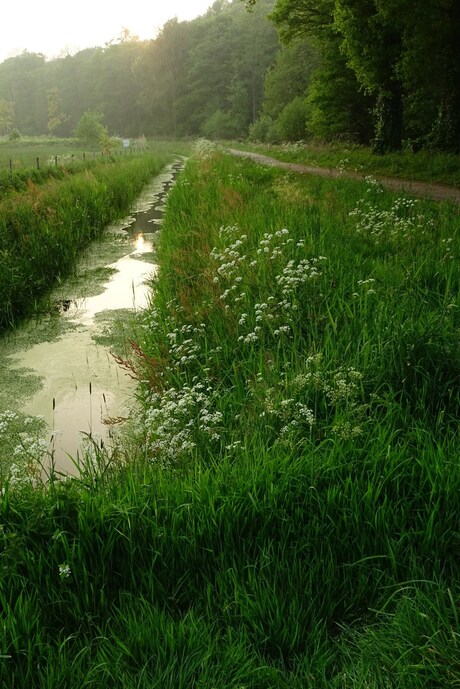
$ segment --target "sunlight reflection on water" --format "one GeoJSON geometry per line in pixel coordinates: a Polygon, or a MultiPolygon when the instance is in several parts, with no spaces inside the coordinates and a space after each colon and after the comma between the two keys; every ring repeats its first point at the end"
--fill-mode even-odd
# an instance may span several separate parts
{"type": "Polygon", "coordinates": [[[126,254],[109,266],[115,270],[108,282],[103,285],[100,294],[80,299],[64,299],[66,306],[61,312],[61,316],[75,323],[78,328],[53,341],[44,342],[15,353],[11,358],[17,367],[37,374],[42,380],[41,390],[31,396],[22,406],[23,412],[30,416],[43,415],[56,440],[54,458],[57,469],[66,473],[75,473],[71,458],[81,452],[81,441],[89,434],[93,438],[110,444],[117,420],[129,415],[133,402],[134,381],[121,369],[107,347],[95,343],[94,337],[101,330],[95,315],[107,311],[124,309],[135,310],[146,308],[150,294],[149,281],[158,266],[152,263],[155,237],[154,230],[162,213],[158,208],[174,178],[174,168],[171,166],[155,180],[136,205],[131,216],[115,226],[114,239],[119,242],[120,233],[130,237],[126,254]]]}

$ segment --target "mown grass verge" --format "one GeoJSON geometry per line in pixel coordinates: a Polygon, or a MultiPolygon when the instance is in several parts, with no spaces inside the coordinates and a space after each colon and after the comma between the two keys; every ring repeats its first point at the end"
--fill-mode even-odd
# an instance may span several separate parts
{"type": "Polygon", "coordinates": [[[457,423],[459,409],[458,306],[458,214],[452,206],[397,199],[375,185],[297,177],[208,151],[190,162],[171,194],[159,249],[160,270],[132,362],[126,362],[140,379],[144,414],[131,448],[112,460],[121,467],[112,473],[99,453],[78,481],[52,482],[46,491],[2,487],[3,550],[0,595],[3,612],[1,673],[5,686],[153,688],[388,688],[409,689],[459,686],[460,678],[458,634],[460,469],[457,423]]]}
{"type": "Polygon", "coordinates": [[[52,285],[69,273],[81,249],[100,234],[108,223],[128,212],[133,201],[150,178],[159,171],[171,157],[171,150],[158,153],[154,152],[103,162],[93,162],[81,170],[51,169],[52,175],[35,182],[28,177],[25,190],[10,193],[0,200],[0,331],[11,327],[18,319],[33,311],[37,299],[52,285]]]}

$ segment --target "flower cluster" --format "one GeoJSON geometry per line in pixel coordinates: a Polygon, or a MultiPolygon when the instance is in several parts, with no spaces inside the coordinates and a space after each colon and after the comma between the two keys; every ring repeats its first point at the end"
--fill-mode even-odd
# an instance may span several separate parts
{"type": "Polygon", "coordinates": [[[0,462],[8,477],[10,486],[19,487],[35,483],[40,472],[41,464],[49,452],[49,443],[42,437],[43,429],[43,417],[24,417],[11,410],[6,410],[0,414],[0,445],[2,449],[0,457],[0,462]]]}
{"type": "Polygon", "coordinates": [[[360,292],[355,292],[351,295],[354,299],[358,299],[362,294],[366,295],[372,295],[377,293],[375,287],[376,280],[373,278],[369,278],[365,280],[358,280],[357,285],[360,292]]]}
{"type": "Polygon", "coordinates": [[[19,420],[19,417],[17,413],[10,410],[7,410],[0,415],[0,436],[8,431],[11,423],[19,420]]]}
{"type": "Polygon", "coordinates": [[[322,415],[327,424],[332,420],[331,433],[343,439],[356,437],[362,434],[363,430],[362,426],[369,409],[369,404],[364,401],[363,376],[361,372],[352,367],[342,367],[332,370],[324,368],[321,355],[317,355],[307,360],[307,371],[294,377],[294,386],[305,394],[315,399],[315,407],[322,415]]]}
{"type": "Polygon", "coordinates": [[[294,142],[283,142],[281,145],[281,149],[284,151],[288,153],[295,153],[301,151],[305,149],[305,142],[301,140],[294,142]]]}
{"type": "Polygon", "coordinates": [[[146,434],[145,447],[149,456],[160,461],[164,466],[179,462],[194,449],[199,441],[216,441],[220,439],[220,430],[222,423],[222,414],[215,409],[217,397],[217,393],[212,389],[209,380],[198,382],[192,386],[184,385],[180,390],[172,387],[160,393],[152,393],[143,422],[143,429],[146,434]]]}
{"type": "Polygon", "coordinates": [[[356,232],[377,244],[394,244],[418,241],[425,235],[432,222],[416,211],[417,205],[416,199],[400,197],[395,200],[389,210],[381,210],[364,198],[359,200],[350,215],[357,219],[356,232]]]}
{"type": "Polygon", "coordinates": [[[167,337],[169,341],[169,345],[168,350],[172,366],[185,366],[197,360],[199,352],[201,351],[201,339],[205,332],[205,323],[198,326],[193,326],[190,324],[186,324],[167,333],[167,337]]]}
{"type": "Polygon", "coordinates": [[[379,193],[377,194],[382,194],[384,190],[383,187],[379,181],[374,177],[370,175],[368,175],[364,177],[364,181],[368,184],[367,192],[369,195],[372,191],[379,193]]]}
{"type": "Polygon", "coordinates": [[[448,237],[450,238],[445,238],[441,240],[441,247],[443,251],[443,260],[450,261],[454,259],[453,250],[453,237],[448,237]]]}
{"type": "Polygon", "coordinates": [[[320,274],[320,266],[327,259],[324,257],[308,259],[303,259],[296,263],[294,260],[290,260],[283,269],[282,274],[275,277],[276,281],[281,288],[282,293],[285,298],[293,296],[298,287],[317,278],[320,274]]]}
{"type": "Polygon", "coordinates": [[[61,563],[58,567],[59,576],[61,580],[63,580],[71,576],[71,570],[70,566],[66,563],[61,563]]]}
{"type": "Polygon", "coordinates": [[[208,140],[204,138],[200,138],[195,140],[192,147],[193,157],[199,160],[204,160],[213,156],[217,151],[221,150],[221,147],[214,142],[208,140]]]}
{"type": "Polygon", "coordinates": [[[69,166],[75,163],[75,154],[62,154],[57,157],[51,156],[46,161],[46,165],[50,167],[58,164],[62,167],[69,166]]]}
{"type": "Polygon", "coordinates": [[[230,241],[224,249],[213,248],[210,255],[217,264],[214,282],[224,288],[219,297],[225,304],[225,310],[230,311],[231,306],[241,305],[242,309],[238,317],[239,334],[238,342],[253,345],[265,334],[277,337],[291,333],[293,314],[298,311],[301,287],[313,282],[321,275],[323,263],[327,260],[324,256],[295,260],[292,256],[305,251],[305,239],[294,243],[288,229],[284,228],[271,233],[265,232],[255,248],[249,245],[249,240],[246,234],[239,234],[238,226],[220,227],[219,237],[230,241]],[[255,303],[253,296],[248,294],[248,283],[251,275],[258,275],[260,285],[265,285],[264,277],[267,273],[267,263],[273,264],[274,279],[269,282],[270,296],[255,303]]]}
{"type": "Polygon", "coordinates": [[[352,367],[328,368],[324,363],[321,353],[306,357],[303,363],[302,370],[294,372],[288,367],[274,383],[267,385],[262,375],[251,381],[247,381],[247,393],[259,410],[259,418],[264,420],[268,432],[270,428],[271,442],[288,446],[292,449],[328,436],[343,439],[355,439],[364,432],[364,425],[368,423],[370,405],[364,400],[363,374],[352,367]]]}
{"type": "Polygon", "coordinates": [[[340,174],[343,174],[348,168],[350,164],[350,162],[349,158],[344,158],[339,161],[337,165],[337,169],[340,174]]]}

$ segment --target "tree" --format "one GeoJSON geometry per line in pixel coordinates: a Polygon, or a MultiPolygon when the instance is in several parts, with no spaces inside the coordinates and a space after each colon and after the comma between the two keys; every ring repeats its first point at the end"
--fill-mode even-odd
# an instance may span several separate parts
{"type": "Polygon", "coordinates": [[[407,134],[417,146],[431,146],[444,150],[460,152],[460,5],[457,0],[385,0],[384,5],[386,13],[399,21],[403,44],[403,50],[399,67],[399,73],[405,89],[406,124],[407,134]]]}
{"type": "MultiPolygon", "coordinates": [[[[279,47],[279,41],[276,30],[268,19],[270,13],[274,7],[274,0],[260,0],[257,10],[244,17],[244,13],[239,13],[237,34],[241,37],[236,55],[241,57],[240,63],[234,61],[235,67],[245,80],[248,94],[248,122],[254,123],[260,113],[263,101],[266,72],[272,65],[279,47]]],[[[237,16],[235,11],[235,20],[237,16]]]]}
{"type": "Polygon", "coordinates": [[[94,146],[99,144],[105,136],[107,132],[107,128],[102,124],[103,116],[101,113],[87,111],[81,118],[78,123],[75,134],[83,143],[94,146]]]}
{"type": "Polygon", "coordinates": [[[73,134],[78,122],[85,112],[103,111],[100,101],[100,94],[98,90],[100,75],[100,67],[98,55],[102,52],[102,48],[88,48],[73,55],[69,55],[63,58],[52,61],[47,65],[50,72],[50,86],[55,85],[59,88],[62,101],[62,109],[71,116],[68,120],[61,125],[61,129],[68,137],[73,134]]]}
{"type": "MultiPolygon", "coordinates": [[[[308,60],[313,47],[316,53],[317,69],[311,64],[305,64],[303,81],[305,90],[304,94],[309,106],[307,126],[308,131],[319,137],[327,139],[340,137],[363,142],[369,138],[369,110],[372,105],[372,100],[364,95],[354,72],[348,65],[341,49],[341,38],[337,33],[334,17],[335,0],[278,0],[271,16],[277,27],[284,45],[296,55],[296,48],[307,52],[303,60],[308,60]],[[305,46],[309,46],[308,53],[305,46]]],[[[267,79],[267,89],[271,88],[271,75],[267,79]]],[[[299,106],[293,108],[292,112],[299,112],[299,106]]],[[[255,4],[256,0],[249,0],[250,5],[255,4]]],[[[297,63],[303,64],[299,57],[297,63]]]]}
{"type": "Polygon", "coordinates": [[[25,52],[18,56],[5,60],[0,66],[0,98],[15,103],[13,126],[25,134],[45,133],[47,128],[46,83],[46,63],[43,55],[25,52]]]}
{"type": "Polygon", "coordinates": [[[48,119],[48,134],[53,137],[54,131],[70,117],[67,115],[61,111],[61,103],[62,101],[59,89],[56,86],[47,91],[48,119]]]}
{"type": "Polygon", "coordinates": [[[135,80],[133,72],[134,66],[142,54],[144,45],[129,34],[129,38],[125,37],[120,38],[120,42],[98,52],[93,58],[91,66],[91,78],[95,86],[95,110],[104,112],[105,118],[110,130],[124,136],[137,136],[142,132],[141,117],[141,109],[139,105],[139,85],[135,80]]]}
{"type": "Polygon", "coordinates": [[[187,68],[193,40],[193,31],[189,29],[188,23],[172,19],[165,24],[157,38],[148,45],[140,58],[134,65],[134,75],[140,87],[140,103],[148,115],[150,121],[147,130],[152,133],[169,136],[178,136],[181,132],[181,126],[178,110],[178,101],[187,91],[187,68]]]}
{"type": "Polygon", "coordinates": [[[334,24],[341,37],[341,48],[347,57],[347,61],[365,92],[375,97],[374,116],[374,150],[379,153],[401,148],[403,136],[403,87],[398,70],[402,55],[403,45],[401,29],[393,15],[385,12],[385,3],[372,0],[336,0],[334,12],[334,24]]]}
{"type": "Polygon", "coordinates": [[[209,14],[198,23],[206,29],[194,48],[191,57],[189,76],[191,87],[187,102],[198,121],[197,124],[201,129],[215,113],[220,113],[215,121],[223,124],[222,114],[229,114],[233,120],[233,126],[222,128],[229,132],[233,130],[232,136],[247,136],[248,126],[258,118],[263,98],[264,78],[267,70],[272,64],[279,45],[275,29],[267,19],[267,15],[274,5],[274,0],[263,0],[258,7],[257,11],[251,14],[246,13],[239,2],[229,3],[222,7],[217,15],[209,14]]]}
{"type": "Polygon", "coordinates": [[[0,132],[3,134],[8,134],[12,126],[13,122],[14,111],[15,105],[13,101],[9,101],[5,99],[0,99],[0,132]]]}
{"type": "Polygon", "coordinates": [[[141,105],[149,112],[152,124],[149,130],[157,134],[176,136],[192,136],[207,132],[224,132],[232,136],[245,136],[250,122],[257,117],[261,105],[265,72],[272,63],[278,46],[276,30],[267,19],[267,12],[273,8],[275,0],[262,0],[258,11],[249,16],[239,1],[217,0],[205,15],[190,22],[167,21],[158,37],[152,41],[136,64],[134,73],[141,87],[141,105]]]}
{"type": "MultiPolygon", "coordinates": [[[[333,74],[352,88],[351,71],[358,86],[366,96],[373,113],[373,143],[376,153],[400,148],[404,139],[411,141],[415,146],[433,146],[442,150],[460,151],[460,3],[456,0],[278,0],[273,16],[283,40],[291,40],[298,35],[311,35],[319,42],[324,65],[315,77],[308,99],[316,108],[314,120],[317,124],[328,122],[322,102],[338,112],[344,91],[337,89],[337,103],[330,78],[333,74]],[[345,60],[341,68],[337,48],[345,60]]],[[[246,5],[253,6],[259,0],[246,0],[246,5]]],[[[360,99],[353,97],[354,105],[358,105],[360,99]]]]}
{"type": "Polygon", "coordinates": [[[311,38],[307,37],[297,37],[286,45],[282,45],[276,56],[276,62],[268,69],[265,79],[262,109],[263,114],[275,119],[284,108],[296,97],[304,97],[310,85],[313,74],[317,71],[320,66],[319,50],[313,45],[311,38]]]}
{"type": "Polygon", "coordinates": [[[356,141],[361,144],[368,144],[373,135],[372,110],[374,103],[373,99],[361,91],[354,72],[347,66],[345,56],[340,52],[337,39],[335,50],[330,46],[328,50],[323,52],[321,68],[317,70],[308,89],[307,102],[309,107],[308,114],[308,132],[319,139],[356,141]]]}
{"type": "Polygon", "coordinates": [[[187,72],[188,87],[186,91],[186,105],[193,130],[200,133],[204,124],[217,113],[216,122],[222,122],[222,115],[228,112],[233,97],[237,96],[243,109],[240,115],[246,123],[248,115],[248,99],[246,90],[245,104],[241,103],[241,76],[234,67],[239,46],[239,36],[235,26],[233,13],[228,6],[220,9],[217,14],[209,14],[202,20],[200,35],[190,53],[190,63],[187,72]],[[234,83],[233,94],[231,86],[232,79],[234,83]]]}

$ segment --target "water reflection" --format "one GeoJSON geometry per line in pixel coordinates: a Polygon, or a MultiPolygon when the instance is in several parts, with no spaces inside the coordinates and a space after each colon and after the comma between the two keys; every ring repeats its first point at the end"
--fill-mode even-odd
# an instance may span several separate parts
{"type": "Polygon", "coordinates": [[[52,342],[45,342],[17,352],[12,358],[19,369],[27,368],[42,378],[42,388],[24,403],[22,409],[29,416],[44,415],[56,441],[54,458],[57,470],[72,473],[72,464],[69,455],[75,458],[81,451],[81,440],[89,434],[110,445],[110,437],[114,430],[114,421],[130,414],[134,381],[122,372],[107,347],[95,344],[94,337],[99,334],[101,327],[94,316],[104,311],[145,308],[151,292],[148,283],[157,267],[152,263],[155,227],[160,225],[165,196],[181,166],[172,166],[153,182],[138,201],[132,215],[108,229],[108,233],[119,246],[121,234],[126,239],[125,254],[110,266],[115,270],[109,281],[103,285],[99,295],[82,299],[61,298],[59,302],[61,316],[77,324],[77,329],[52,342]]]}
{"type": "Polygon", "coordinates": [[[141,253],[145,252],[145,247],[144,249],[145,241],[144,237],[141,233],[136,237],[135,241],[136,253],[141,253]]]}

